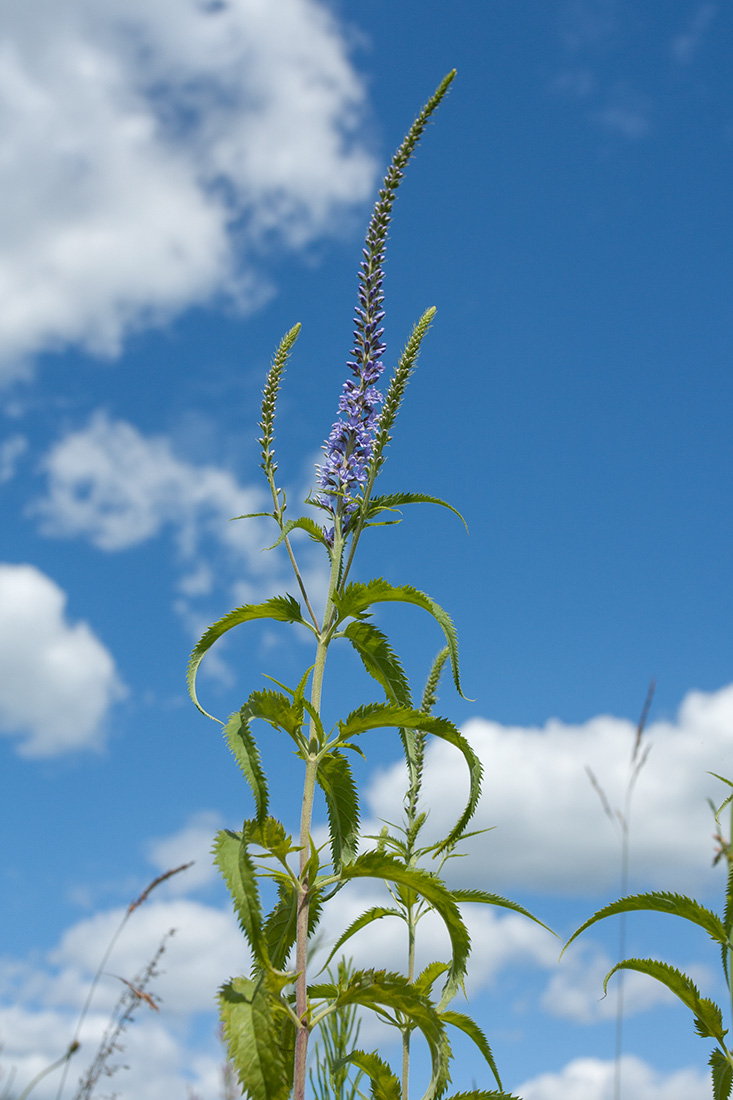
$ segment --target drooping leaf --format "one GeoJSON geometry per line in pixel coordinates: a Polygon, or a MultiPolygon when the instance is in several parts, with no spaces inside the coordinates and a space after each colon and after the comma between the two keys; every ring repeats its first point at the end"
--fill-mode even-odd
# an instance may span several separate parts
{"type": "Polygon", "coordinates": [[[439,1006],[441,1011],[459,990],[466,968],[470,945],[470,937],[457,905],[448,889],[439,878],[419,869],[406,867],[389,855],[379,852],[369,852],[360,856],[352,863],[342,868],[341,879],[370,878],[388,881],[412,889],[429,903],[444,921],[451,943],[452,958],[439,1006]]]}
{"type": "Polygon", "coordinates": [[[281,1002],[267,987],[265,982],[239,977],[224,985],[219,993],[220,1012],[229,1055],[236,1068],[240,1083],[250,1100],[288,1100],[293,1082],[293,1068],[294,1026],[281,1002]]]}
{"type": "Polygon", "coordinates": [[[468,531],[466,521],[459,511],[447,502],[439,498],[423,493],[395,493],[373,497],[369,501],[363,514],[368,526],[377,515],[384,511],[398,509],[403,505],[415,503],[430,503],[444,507],[451,511],[459,517],[468,531]]]}
{"type": "Polygon", "coordinates": [[[246,840],[243,835],[222,829],[217,835],[213,849],[214,859],[223,876],[230,893],[239,922],[251,948],[256,961],[261,965],[266,965],[267,961],[266,945],[262,929],[262,917],[257,877],[254,867],[247,851],[246,840]]]}
{"type": "Polygon", "coordinates": [[[729,1100],[733,1083],[733,1066],[720,1050],[716,1048],[712,1051],[709,1061],[712,1070],[713,1088],[713,1100],[729,1100]]]}
{"type": "Polygon", "coordinates": [[[268,794],[265,774],[261,764],[260,754],[249,727],[247,710],[243,707],[240,711],[231,715],[224,728],[224,737],[252,791],[255,802],[257,820],[264,820],[268,811],[268,794]]]}
{"type": "Polygon", "coordinates": [[[461,834],[476,809],[481,789],[482,765],[467,740],[449,720],[397,705],[376,703],[363,706],[352,712],[339,726],[340,736],[345,739],[376,728],[403,728],[406,734],[411,730],[421,730],[438,737],[455,746],[463,755],[469,770],[469,797],[463,813],[449,835],[439,846],[438,850],[450,847],[461,834]]]}
{"type": "Polygon", "coordinates": [[[722,1028],[722,1012],[718,1005],[708,998],[701,998],[698,989],[689,977],[670,965],[653,959],[639,959],[631,958],[618,963],[609,971],[604,980],[604,994],[612,974],[620,970],[630,970],[650,975],[668,988],[693,1012],[697,1033],[703,1037],[710,1036],[722,1044],[727,1030],[722,1028]]]}
{"type": "Polygon", "coordinates": [[[444,632],[449,651],[455,686],[461,696],[465,698],[461,689],[458,661],[458,646],[455,628],[448,614],[429,596],[408,585],[394,586],[380,577],[365,584],[357,582],[347,585],[343,592],[336,595],[334,601],[338,614],[338,623],[351,616],[358,618],[377,602],[398,602],[412,604],[425,610],[435,618],[444,632]]]}
{"type": "Polygon", "coordinates": [[[563,948],[563,952],[588,927],[609,916],[636,911],[651,911],[673,915],[689,920],[706,931],[717,944],[724,944],[726,940],[725,929],[718,915],[702,906],[693,899],[673,893],[661,892],[651,892],[642,894],[628,896],[609,904],[598,911],[574,932],[563,948]]]}
{"type": "Polygon", "coordinates": [[[498,895],[479,890],[457,888],[452,891],[453,899],[460,903],[473,903],[486,904],[508,909],[523,915],[547,930],[552,934],[556,935],[550,928],[537,918],[528,910],[517,903],[498,895]]]}
{"type": "Polygon", "coordinates": [[[324,793],[327,805],[333,865],[336,873],[340,872],[342,863],[350,863],[356,857],[359,835],[359,812],[358,793],[347,758],[339,750],[333,749],[320,760],[316,774],[317,781],[324,793]]]}
{"type": "Polygon", "coordinates": [[[441,1015],[444,1021],[459,1029],[471,1039],[480,1051],[489,1066],[500,1090],[504,1088],[491,1049],[484,1033],[471,1017],[464,1014],[452,1011],[444,1011],[441,1015]]]}
{"type": "Polygon", "coordinates": [[[393,651],[386,636],[369,622],[362,620],[355,620],[348,625],[344,632],[363,662],[365,669],[382,686],[388,701],[405,706],[411,706],[409,685],[397,655],[393,651]]]}
{"type": "Polygon", "coordinates": [[[328,543],[324,534],[323,528],[316,523],[311,517],[305,516],[290,520],[284,525],[278,538],[272,545],[265,548],[266,550],[270,550],[274,549],[282,543],[294,529],[303,529],[309,536],[313,540],[320,543],[328,548],[328,543]]]}
{"type": "Polygon", "coordinates": [[[234,627],[244,622],[262,619],[271,619],[282,622],[300,623],[313,630],[303,617],[299,603],[290,595],[274,597],[260,604],[244,605],[235,609],[210,626],[198,642],[190,657],[187,674],[188,689],[192,700],[199,710],[208,717],[213,718],[201,705],[196,695],[196,675],[203,656],[220,637],[234,627]]]}
{"type": "Polygon", "coordinates": [[[364,927],[386,916],[394,916],[404,920],[403,913],[399,910],[391,907],[375,906],[359,915],[337,940],[324,965],[324,969],[330,963],[334,956],[349,939],[364,927]]]}
{"type": "Polygon", "coordinates": [[[375,1100],[401,1100],[401,1088],[399,1080],[393,1073],[390,1067],[375,1051],[369,1053],[359,1050],[355,1050],[340,1062],[337,1064],[352,1063],[362,1070],[371,1079],[371,1097],[375,1100]]]}

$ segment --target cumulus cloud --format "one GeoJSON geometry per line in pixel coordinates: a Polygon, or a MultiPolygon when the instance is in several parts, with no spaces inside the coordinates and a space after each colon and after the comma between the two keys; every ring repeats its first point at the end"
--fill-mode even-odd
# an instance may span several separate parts
{"type": "Polygon", "coordinates": [[[0,378],[26,374],[31,357],[42,351],[78,346],[98,355],[116,355],[128,331],[169,318],[186,307],[225,291],[244,309],[253,309],[272,293],[259,262],[265,245],[297,249],[339,226],[339,215],[368,196],[375,165],[362,140],[365,90],[351,63],[344,31],[320,0],[231,0],[227,3],[203,3],[198,0],[162,0],[152,5],[141,0],[72,0],[61,7],[50,0],[30,0],[7,11],[0,54],[0,109],[6,154],[1,156],[0,267],[0,378]]]}
{"type": "Polygon", "coordinates": [[[17,737],[19,754],[29,757],[53,756],[83,748],[96,748],[102,743],[106,717],[112,704],[124,694],[112,656],[85,622],[70,623],[66,614],[67,595],[53,580],[32,565],[0,564],[0,732],[17,737]]]}
{"type": "Polygon", "coordinates": [[[176,893],[186,893],[199,887],[206,886],[218,876],[211,854],[214,837],[224,823],[218,811],[200,811],[192,816],[182,829],[171,835],[150,841],[147,848],[149,860],[160,874],[170,869],[193,861],[194,865],[184,873],[174,876],[166,885],[167,890],[176,893]]]}
{"type": "MultiPolygon", "coordinates": [[[[470,884],[505,893],[514,890],[589,895],[617,887],[620,849],[619,836],[607,818],[585,770],[590,765],[614,811],[623,807],[635,730],[629,721],[601,715],[576,726],[551,719],[543,728],[508,727],[479,717],[466,722],[463,731],[482,760],[485,774],[483,795],[473,823],[474,828],[497,828],[465,843],[468,857],[448,865],[446,873],[470,884]]],[[[733,727],[733,685],[713,693],[689,692],[680,706],[676,720],[650,722],[644,736],[652,748],[634,789],[630,825],[632,886],[692,892],[718,883],[718,870],[711,871],[713,821],[706,798],[723,799],[726,791],[708,772],[730,774],[730,732],[733,727]]],[[[423,789],[431,833],[446,835],[467,797],[467,779],[462,756],[448,744],[434,740],[427,750],[423,789]]],[[[372,813],[385,821],[398,818],[406,781],[402,765],[396,765],[375,777],[367,796],[372,813]]]]}
{"type": "MultiPolygon", "coordinates": [[[[515,1090],[526,1100],[612,1100],[614,1085],[614,1064],[594,1058],[580,1058],[569,1063],[558,1073],[548,1073],[522,1083],[515,1090]]],[[[687,1068],[668,1074],[660,1073],[638,1058],[625,1055],[622,1059],[623,1093],[625,1100],[707,1100],[710,1094],[710,1075],[687,1068]]]]}
{"type": "MultiPolygon", "coordinates": [[[[217,988],[232,975],[249,971],[250,957],[233,913],[185,899],[158,901],[150,899],[133,913],[107,963],[81,1035],[82,1048],[71,1070],[75,1076],[88,1066],[122,989],[119,977],[134,981],[172,928],[175,934],[167,940],[158,973],[149,988],[161,1001],[160,1015],[141,1005],[135,1024],[124,1035],[124,1056],[112,1059],[129,1067],[114,1076],[114,1092],[123,1100],[153,1100],[162,1095],[185,1096],[187,1084],[206,1096],[218,1095],[222,1055],[212,1040],[215,1024],[202,1038],[191,1031],[192,1020],[199,1014],[212,1014],[217,988]]],[[[43,962],[16,964],[4,959],[0,967],[0,1027],[3,1043],[3,1064],[17,1067],[17,1085],[24,1088],[36,1073],[53,1062],[67,1046],[92,978],[124,914],[123,908],[96,913],[69,928],[43,962]]],[[[41,1100],[56,1096],[57,1077],[45,1092],[43,1083],[37,1091],[41,1100]]]]}
{"type": "MultiPolygon", "coordinates": [[[[216,584],[230,588],[230,599],[238,605],[271,595],[282,582],[283,557],[261,553],[273,538],[273,526],[266,520],[229,521],[236,516],[265,511],[272,506],[270,498],[258,487],[241,485],[230,471],[216,466],[191,463],[177,456],[166,436],[145,436],[128,422],[114,419],[98,410],[85,427],[68,434],[53,446],[41,464],[47,480],[45,492],[27,510],[39,519],[41,534],[54,537],[82,537],[104,552],[123,551],[169,532],[175,541],[181,570],[176,608],[194,636],[209,623],[192,609],[192,601],[210,594],[216,584]]],[[[301,568],[315,605],[326,589],[322,562],[316,561],[307,540],[300,555],[301,568]]],[[[210,673],[216,667],[213,657],[206,666],[210,673]]],[[[285,583],[293,584],[291,573],[285,583]]]]}

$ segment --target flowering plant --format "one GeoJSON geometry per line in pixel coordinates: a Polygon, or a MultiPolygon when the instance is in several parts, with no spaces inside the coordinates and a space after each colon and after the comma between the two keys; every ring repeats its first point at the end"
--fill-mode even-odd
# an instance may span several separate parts
{"type": "Polygon", "coordinates": [[[450,720],[432,714],[440,672],[449,663],[457,692],[461,693],[456,632],[449,616],[430,596],[410,586],[376,579],[363,583],[348,580],[362,533],[405,504],[427,501],[457,511],[440,499],[419,492],[375,496],[374,488],[402,399],[435,310],[428,308],[412,331],[383,398],[376,386],[383,372],[383,267],[387,230],[395,197],[406,166],[428,122],[454,79],[451,71],[421,111],[392,159],[370,222],[360,268],[353,351],[339,404],[339,415],[324,446],[324,459],[317,471],[318,491],[307,500],[326,516],[322,527],[310,515],[286,520],[286,496],[275,480],[274,425],[276,402],[283,372],[301,326],[293,327],[281,341],[264,386],[261,425],[262,466],[274,501],[271,517],[280,529],[274,546],[285,546],[303,602],[288,594],[234,609],[207,630],[192,653],[187,683],[194,703],[206,714],[196,695],[196,673],[206,652],[227,631],[250,620],[273,619],[311,632],[316,657],[296,686],[252,692],[241,709],[222,724],[227,742],[251,790],[255,811],[238,832],[223,830],[215,841],[215,855],[252,954],[251,974],[230,980],[220,991],[221,1017],[230,1052],[246,1094],[254,1100],[304,1100],[308,1041],[315,1028],[352,1006],[369,1009],[402,1033],[402,1080],[376,1052],[352,1051],[343,1059],[371,1077],[373,1095],[390,1100],[408,1096],[411,1035],[419,1030],[429,1050],[431,1074],[425,1100],[444,1095],[450,1082],[448,1025],[458,1029],[476,1043],[496,1080],[498,1091],[475,1090],[464,1097],[506,1097],[490,1046],[476,1022],[449,1007],[465,977],[471,941],[459,905],[471,902],[505,907],[532,916],[519,905],[484,891],[449,889],[439,873],[467,832],[480,795],[481,765],[467,740],[450,720]],[[340,966],[335,979],[311,981],[309,950],[325,907],[347,883],[366,878],[386,883],[392,903],[368,909],[340,934],[329,959],[366,925],[391,916],[404,922],[409,933],[405,974],[340,966]],[[385,828],[366,851],[360,851],[359,800],[347,753],[363,754],[361,736],[380,727],[398,729],[409,773],[403,825],[385,828]],[[372,623],[372,608],[387,601],[413,604],[427,612],[441,628],[446,645],[434,664],[420,705],[416,707],[401,663],[384,633],[372,623]],[[426,815],[419,805],[426,738],[440,737],[463,755],[469,775],[469,797],[449,835],[429,845],[420,841],[426,815]],[[260,720],[291,739],[305,769],[299,838],[294,841],[271,811],[269,789],[252,728],[260,720]],[[384,694],[384,700],[361,705],[328,731],[321,720],[324,671],[330,645],[348,641],[384,694]],[[316,615],[289,537],[296,528],[305,531],[328,555],[330,574],[323,615],[316,615]],[[428,909],[442,917],[450,943],[450,956],[415,974],[415,939],[418,922],[428,909]],[[315,844],[312,831],[314,799],[319,788],[328,810],[330,855],[315,844]],[[276,900],[269,913],[263,912],[260,883],[267,878],[275,884],[276,900]]]}

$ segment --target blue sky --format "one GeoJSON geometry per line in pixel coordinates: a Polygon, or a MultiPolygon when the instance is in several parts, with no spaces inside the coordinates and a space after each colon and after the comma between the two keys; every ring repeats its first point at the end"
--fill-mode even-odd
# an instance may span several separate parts
{"type": "MultiPolygon", "coordinates": [[[[381,486],[444,496],[466,516],[470,536],[450,513],[425,507],[363,541],[360,573],[420,587],[451,612],[459,632],[467,703],[444,684],[438,709],[461,726],[483,758],[487,781],[477,822],[493,827],[451,871],[462,881],[517,898],[564,936],[619,891],[619,839],[585,773],[590,765],[615,809],[622,806],[636,721],[652,676],[658,681],[646,735],[652,748],[633,797],[630,888],[684,890],[715,906],[723,886],[706,799],[723,790],[706,772],[733,775],[733,674],[730,657],[731,317],[732,18],[726,4],[696,0],[488,0],[432,6],[376,0],[367,7],[307,0],[159,3],[28,0],[3,16],[0,86],[4,135],[0,253],[0,489],[4,519],[0,560],[1,943],[0,1064],[20,1087],[64,1050],[93,971],[124,908],[155,874],[193,857],[195,868],[155,893],[130,922],[110,972],[132,976],[172,926],[159,1017],[139,1018],[112,1086],[124,1098],[219,1096],[213,993],[247,958],[206,854],[214,831],[248,814],[247,795],[216,731],[188,702],[183,678],[188,654],[203,627],[235,605],[292,588],[284,558],[260,553],[270,529],[227,520],[266,504],[256,442],[261,386],[278,339],[298,320],[304,325],[283,386],[276,427],[279,471],[293,504],[308,491],[345,374],[362,237],[380,174],[416,112],[448,69],[459,72],[402,185],[388,242],[385,316],[388,369],[426,306],[439,308],[399,420],[381,486]]],[[[468,988],[472,1012],[486,1028],[506,1084],[529,1100],[606,1100],[612,1096],[613,1004],[600,1000],[602,976],[615,960],[617,928],[592,930],[559,966],[556,941],[518,917],[471,912],[475,962],[468,988]]],[[[624,1100],[692,1100],[709,1095],[706,1043],[651,981],[628,981],[624,1100]]],[[[275,625],[234,636],[204,665],[200,691],[208,708],[225,717],[269,674],[290,683],[311,663],[309,648],[275,625]]],[[[628,924],[628,953],[663,956],[720,996],[716,952],[690,931],[640,917],[628,924]]],[[[395,816],[402,795],[398,745],[381,736],[360,773],[367,822],[395,816]]],[[[414,608],[379,615],[419,688],[441,640],[414,608]]],[[[334,718],[375,694],[346,656],[332,662],[325,711],[334,718]]],[[[457,762],[436,750],[426,766],[437,826],[464,792],[457,762]]],[[[264,739],[282,818],[294,828],[301,783],[295,760],[264,739]]],[[[400,945],[386,929],[354,946],[356,960],[400,965],[400,945]]],[[[110,978],[99,989],[80,1057],[85,1065],[118,990],[110,978]]],[[[459,1050],[455,1088],[488,1083],[468,1051],[459,1050]]],[[[304,563],[313,588],[323,584],[322,562],[304,545],[304,563]]],[[[363,897],[352,897],[325,928],[333,939],[363,897]]],[[[427,927],[424,951],[442,950],[438,931],[427,927]]],[[[36,1095],[56,1096],[52,1078],[36,1095]]]]}

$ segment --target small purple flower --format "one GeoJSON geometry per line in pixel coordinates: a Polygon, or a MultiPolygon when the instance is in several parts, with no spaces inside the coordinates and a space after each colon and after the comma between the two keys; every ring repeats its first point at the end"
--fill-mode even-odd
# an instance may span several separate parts
{"type": "Polygon", "coordinates": [[[374,385],[384,370],[382,359],[386,346],[383,341],[383,275],[384,245],[391,206],[394,198],[393,188],[399,180],[390,181],[389,174],[386,183],[394,183],[382,191],[371,220],[359,272],[358,305],[355,310],[354,346],[347,364],[355,378],[344,383],[338,407],[340,417],[334,424],[324,447],[325,462],[318,467],[319,502],[334,514],[342,517],[342,530],[347,529],[349,517],[357,508],[359,494],[365,484],[379,422],[378,407],[383,401],[382,395],[374,385]]]}

